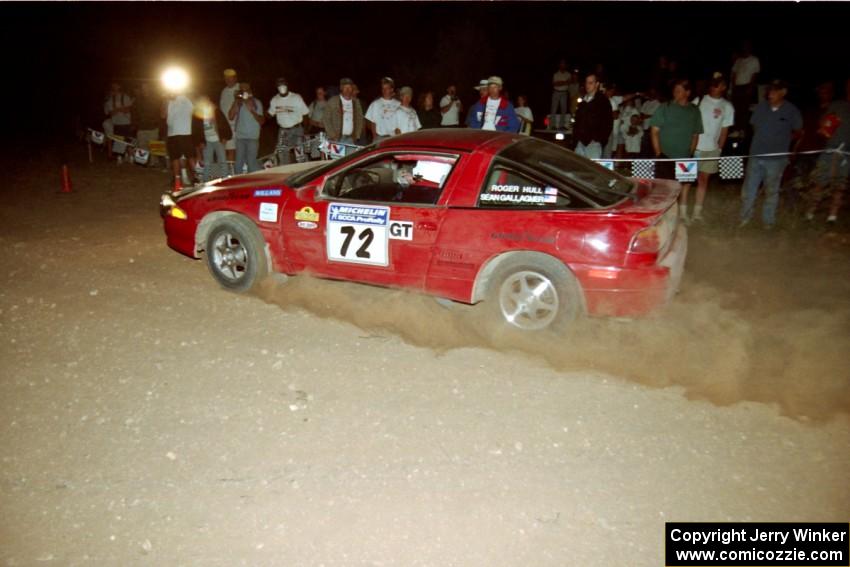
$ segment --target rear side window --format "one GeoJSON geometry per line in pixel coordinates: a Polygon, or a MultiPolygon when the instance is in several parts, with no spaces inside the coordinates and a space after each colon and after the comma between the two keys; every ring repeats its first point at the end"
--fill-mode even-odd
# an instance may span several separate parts
{"type": "Polygon", "coordinates": [[[580,207],[587,206],[580,202],[575,203],[570,196],[556,187],[545,182],[506,166],[496,165],[491,170],[481,190],[479,198],[479,208],[510,209],[544,209],[575,208],[576,204],[580,207]]]}

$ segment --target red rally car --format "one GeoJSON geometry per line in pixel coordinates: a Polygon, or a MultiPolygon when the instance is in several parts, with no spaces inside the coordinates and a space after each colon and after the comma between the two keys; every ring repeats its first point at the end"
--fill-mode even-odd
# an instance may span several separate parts
{"type": "Polygon", "coordinates": [[[687,229],[677,222],[679,184],[664,180],[646,181],[626,178],[548,142],[513,134],[461,129],[434,129],[393,137],[336,160],[293,165],[220,180],[161,197],[161,209],[168,246],[195,259],[204,256],[211,274],[223,287],[236,291],[250,290],[272,271],[290,275],[305,273],[320,277],[415,290],[467,304],[481,303],[494,320],[528,331],[563,327],[580,315],[634,316],[647,313],[667,303],[679,285],[687,250],[687,229]]]}

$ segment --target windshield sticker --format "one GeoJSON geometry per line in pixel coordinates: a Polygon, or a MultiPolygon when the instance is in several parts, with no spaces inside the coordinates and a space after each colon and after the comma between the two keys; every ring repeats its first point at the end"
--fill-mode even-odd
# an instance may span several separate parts
{"type": "Polygon", "coordinates": [[[519,195],[515,194],[491,194],[483,193],[480,198],[482,202],[501,202],[525,204],[539,204],[551,202],[556,202],[557,197],[553,196],[539,195],[529,195],[523,194],[519,195]]]}
{"type": "Polygon", "coordinates": [[[303,221],[318,222],[320,218],[320,214],[314,211],[312,207],[306,206],[301,209],[295,212],[294,216],[296,221],[303,221]]]}
{"type": "Polygon", "coordinates": [[[282,189],[259,189],[254,191],[253,196],[256,197],[276,197],[282,195],[282,189]]]}
{"type": "Polygon", "coordinates": [[[522,186],[518,185],[514,185],[492,184],[490,187],[489,192],[496,193],[518,193],[539,195],[544,193],[544,189],[538,186],[532,185],[528,185],[522,186]]]}

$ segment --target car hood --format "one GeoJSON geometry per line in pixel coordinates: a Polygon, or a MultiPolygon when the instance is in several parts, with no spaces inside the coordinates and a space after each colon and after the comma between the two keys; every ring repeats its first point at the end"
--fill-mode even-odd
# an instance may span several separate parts
{"type": "Polygon", "coordinates": [[[296,173],[315,168],[326,163],[321,161],[291,164],[262,170],[255,172],[212,181],[193,187],[187,188],[174,195],[174,199],[178,201],[188,198],[208,194],[212,192],[245,189],[282,189],[282,185],[288,177],[296,173]]]}

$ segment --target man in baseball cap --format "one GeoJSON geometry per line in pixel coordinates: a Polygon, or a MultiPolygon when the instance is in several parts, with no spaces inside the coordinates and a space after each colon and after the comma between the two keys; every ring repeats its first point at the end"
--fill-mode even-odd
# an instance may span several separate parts
{"type": "Polygon", "coordinates": [[[519,130],[520,122],[510,101],[501,95],[503,84],[501,77],[493,75],[486,79],[486,92],[478,102],[471,108],[467,123],[472,128],[495,131],[515,132],[519,130]]]}
{"type": "Polygon", "coordinates": [[[328,102],[322,119],[327,136],[330,140],[353,145],[357,139],[362,136],[364,116],[360,101],[354,94],[355,83],[348,77],[340,79],[340,94],[331,98],[328,102]]]}
{"type": "MultiPolygon", "coordinates": [[[[792,141],[796,141],[792,150],[794,153],[802,138],[803,123],[801,114],[797,107],[785,99],[787,92],[787,83],[778,79],[769,83],[767,99],[758,104],[750,119],[754,133],[749,152],[752,155],[787,153],[791,147],[792,141]]],[[[762,220],[764,228],[772,229],[775,223],[781,180],[789,158],[784,155],[775,156],[753,157],[749,159],[742,190],[742,206],[740,216],[741,228],[749,223],[754,213],[755,203],[760,187],[764,184],[765,198],[762,210],[762,220]]]]}
{"type": "Polygon", "coordinates": [[[399,100],[395,98],[395,88],[394,81],[389,77],[383,77],[381,80],[381,96],[373,101],[367,109],[365,116],[369,128],[371,132],[373,141],[379,140],[393,135],[395,128],[395,114],[400,105],[399,100]]]}

